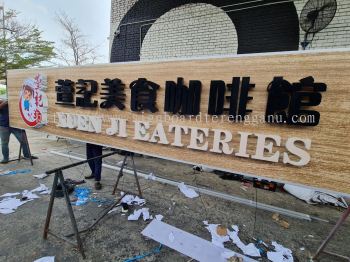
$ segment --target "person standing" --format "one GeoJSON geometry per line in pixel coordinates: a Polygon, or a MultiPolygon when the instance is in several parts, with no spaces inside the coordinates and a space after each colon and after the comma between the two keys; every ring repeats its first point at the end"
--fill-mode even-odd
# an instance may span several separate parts
{"type": "Polygon", "coordinates": [[[8,104],[7,99],[0,99],[0,135],[2,152],[3,158],[0,162],[0,163],[4,164],[9,162],[9,142],[11,133],[14,135],[22,146],[24,158],[28,159],[32,158],[33,159],[37,158],[31,156],[29,151],[28,144],[22,142],[23,137],[22,136],[22,132],[26,132],[25,131],[17,128],[10,127],[9,122],[9,115],[8,104]]]}
{"type": "MultiPolygon", "coordinates": [[[[99,159],[95,159],[88,161],[89,166],[91,170],[91,175],[84,177],[87,179],[95,179],[95,189],[97,190],[101,190],[102,188],[101,180],[102,164],[102,158],[97,158],[99,159]]],[[[103,147],[98,145],[87,143],[86,146],[86,151],[87,159],[89,159],[97,157],[102,155],[102,151],[103,147]]]]}

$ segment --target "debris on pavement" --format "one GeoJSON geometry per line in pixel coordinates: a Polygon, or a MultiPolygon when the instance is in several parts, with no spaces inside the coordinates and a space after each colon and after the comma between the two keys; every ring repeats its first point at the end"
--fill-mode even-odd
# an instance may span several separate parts
{"type": "Polygon", "coordinates": [[[121,208],[122,206],[121,212],[124,213],[128,213],[129,209],[129,205],[126,203],[121,203],[121,208]]]}
{"type": "Polygon", "coordinates": [[[239,232],[238,226],[234,225],[232,227],[233,231],[228,231],[229,236],[233,243],[246,255],[254,257],[261,257],[259,249],[252,243],[250,243],[247,245],[246,245],[242,242],[238,236],[238,232],[239,232]]]}
{"type": "Polygon", "coordinates": [[[139,219],[142,213],[143,219],[145,221],[149,219],[150,219],[149,208],[143,208],[141,209],[135,210],[134,213],[128,216],[128,220],[131,221],[135,221],[139,219]]]}
{"type": "Polygon", "coordinates": [[[89,201],[89,197],[91,193],[91,189],[87,187],[76,187],[74,190],[74,196],[78,199],[73,203],[77,206],[85,205],[89,201]]]}
{"type": "Polygon", "coordinates": [[[160,244],[159,247],[155,248],[149,252],[139,255],[136,256],[125,260],[122,262],[131,262],[140,260],[148,256],[154,255],[160,253],[160,252],[162,248],[162,244],[160,244]]]}
{"type": "Polygon", "coordinates": [[[289,193],[298,198],[304,201],[309,204],[316,204],[320,203],[325,204],[330,204],[344,208],[348,208],[348,204],[342,196],[328,193],[317,190],[302,187],[298,186],[290,185],[285,184],[283,188],[289,193]]]}
{"type": "Polygon", "coordinates": [[[147,175],[146,175],[145,179],[148,180],[154,180],[155,182],[156,178],[156,177],[152,172],[150,173],[147,175]]]}
{"type": "Polygon", "coordinates": [[[228,257],[227,262],[243,262],[243,259],[241,257],[233,256],[229,258],[228,257]]]}
{"type": "Polygon", "coordinates": [[[20,192],[16,192],[14,193],[6,193],[0,196],[0,198],[3,197],[4,198],[5,197],[9,197],[16,196],[22,194],[20,192]]]}
{"type": "Polygon", "coordinates": [[[274,246],[275,250],[273,251],[267,252],[267,257],[270,261],[275,262],[293,262],[294,260],[292,255],[292,251],[290,249],[286,248],[274,241],[272,241],[272,245],[274,246]]]}
{"type": "Polygon", "coordinates": [[[216,230],[218,235],[222,236],[226,236],[228,232],[227,233],[227,228],[223,226],[219,225],[218,225],[216,230]]]}
{"type": "Polygon", "coordinates": [[[280,218],[280,215],[278,213],[274,213],[272,216],[272,219],[281,226],[285,228],[286,229],[288,229],[290,225],[288,222],[280,218]]]}
{"type": "MultiPolygon", "coordinates": [[[[124,196],[122,200],[121,199],[121,203],[125,203],[129,205],[129,206],[132,205],[137,205],[141,206],[145,204],[146,202],[146,200],[139,197],[140,196],[136,196],[128,194],[124,196]]],[[[123,196],[124,194],[124,192],[121,192],[121,196],[123,196]]]]}
{"type": "Polygon", "coordinates": [[[45,173],[41,174],[35,175],[32,176],[38,179],[42,179],[47,177],[49,175],[45,173]]]}
{"type": "Polygon", "coordinates": [[[0,198],[5,198],[1,200],[0,201],[0,213],[3,214],[10,214],[14,212],[20,206],[26,203],[35,199],[40,198],[36,193],[44,194],[48,194],[51,192],[50,191],[44,184],[40,184],[40,186],[30,191],[29,190],[25,190],[21,193],[17,192],[13,193],[7,193],[3,194],[0,198]],[[15,196],[19,196],[20,194],[21,196],[20,198],[16,198],[15,196]]]}
{"type": "Polygon", "coordinates": [[[0,176],[6,176],[10,175],[23,174],[31,173],[33,171],[30,169],[19,169],[17,170],[7,170],[5,171],[0,173],[0,176]]]}
{"type": "Polygon", "coordinates": [[[8,197],[1,200],[0,201],[0,213],[3,214],[10,214],[14,212],[20,206],[30,201],[32,201],[32,199],[30,199],[22,201],[20,199],[13,197],[8,197]]]}
{"type": "Polygon", "coordinates": [[[205,262],[226,262],[228,258],[235,256],[242,257],[244,262],[254,262],[255,260],[245,256],[241,255],[223,247],[219,247],[208,241],[199,237],[177,228],[167,224],[161,221],[155,219],[140,233],[144,236],[150,238],[191,258],[198,261],[205,262]],[[173,236],[171,241],[169,238],[171,234],[173,236]]]}
{"type": "Polygon", "coordinates": [[[190,188],[186,185],[185,186],[184,182],[181,182],[178,186],[178,187],[180,190],[186,197],[191,198],[195,198],[199,196],[197,192],[194,190],[190,188]]]}
{"type": "Polygon", "coordinates": [[[26,190],[25,189],[22,193],[22,199],[23,199],[27,200],[40,198],[39,196],[35,194],[30,191],[26,190]]]}
{"type": "Polygon", "coordinates": [[[43,257],[38,259],[32,262],[53,262],[55,261],[55,257],[53,256],[46,256],[48,257],[43,257]]]}
{"type": "Polygon", "coordinates": [[[208,221],[204,221],[202,222],[206,225],[206,229],[211,233],[212,240],[211,242],[215,245],[219,247],[224,247],[224,243],[230,241],[229,234],[228,236],[228,231],[225,227],[226,231],[226,234],[222,234],[223,233],[224,233],[222,229],[220,230],[220,234],[218,234],[218,229],[216,229],[220,226],[221,228],[221,225],[217,224],[209,224],[208,221]]]}
{"type": "Polygon", "coordinates": [[[108,214],[110,214],[114,212],[115,212],[119,211],[117,212],[121,211],[121,206],[117,206],[115,207],[108,212],[108,214]]]}
{"type": "Polygon", "coordinates": [[[163,221],[161,220],[165,217],[163,215],[159,214],[157,215],[155,215],[155,219],[161,221],[163,221]]]}
{"type": "Polygon", "coordinates": [[[40,183],[40,186],[30,191],[33,193],[34,192],[39,192],[39,194],[50,194],[51,192],[51,190],[45,185],[40,183]]]}
{"type": "Polygon", "coordinates": [[[252,185],[250,182],[243,181],[244,182],[241,182],[240,190],[241,189],[243,190],[246,191],[253,186],[252,185]]]}
{"type": "Polygon", "coordinates": [[[194,171],[203,172],[211,173],[214,172],[214,169],[204,166],[195,165],[195,166],[192,167],[192,168],[194,171]]]}
{"type": "Polygon", "coordinates": [[[236,225],[232,226],[233,230],[233,231],[228,230],[227,228],[221,225],[215,224],[210,224],[206,221],[202,221],[206,225],[206,229],[211,233],[212,241],[212,243],[215,245],[223,248],[225,242],[230,242],[230,238],[234,244],[246,255],[248,255],[254,257],[261,257],[259,249],[255,247],[256,246],[252,243],[246,245],[242,242],[238,236],[239,229],[236,225]]]}

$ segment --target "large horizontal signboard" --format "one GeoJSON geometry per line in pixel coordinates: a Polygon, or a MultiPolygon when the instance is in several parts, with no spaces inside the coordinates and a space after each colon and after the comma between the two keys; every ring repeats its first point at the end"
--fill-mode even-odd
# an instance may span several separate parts
{"type": "Polygon", "coordinates": [[[21,70],[11,70],[8,74],[10,121],[13,127],[30,128],[56,135],[184,162],[200,164],[235,173],[306,185],[350,194],[349,134],[350,96],[350,52],[320,52],[237,57],[200,60],[112,64],[80,67],[21,70]]]}

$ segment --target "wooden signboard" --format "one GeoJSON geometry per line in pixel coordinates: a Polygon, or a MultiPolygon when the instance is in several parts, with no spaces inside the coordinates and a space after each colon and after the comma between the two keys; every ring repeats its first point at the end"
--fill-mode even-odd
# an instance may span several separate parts
{"type": "Polygon", "coordinates": [[[220,170],[330,190],[350,194],[349,130],[350,100],[350,51],[327,52],[293,53],[179,61],[122,63],[87,66],[22,70],[9,70],[8,75],[8,90],[11,127],[29,128],[55,135],[183,162],[205,165],[220,170]]]}

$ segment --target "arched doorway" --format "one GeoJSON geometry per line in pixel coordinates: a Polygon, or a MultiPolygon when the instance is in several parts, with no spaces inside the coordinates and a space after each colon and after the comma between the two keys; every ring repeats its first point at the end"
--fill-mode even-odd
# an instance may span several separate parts
{"type": "Polygon", "coordinates": [[[151,26],[155,22],[163,15],[173,9],[189,3],[201,3],[210,4],[220,8],[227,13],[235,27],[237,32],[238,42],[238,48],[237,53],[240,54],[266,52],[287,51],[298,50],[299,42],[299,23],[296,9],[293,2],[284,2],[272,0],[251,1],[241,0],[194,0],[190,1],[186,0],[138,0],[124,17],[119,25],[118,32],[114,38],[111,50],[111,62],[132,61],[136,61],[140,60],[141,47],[143,40],[151,26]]]}
{"type": "Polygon", "coordinates": [[[143,40],[140,55],[140,60],[167,59],[192,56],[221,55],[237,53],[238,45],[237,33],[235,27],[230,18],[222,9],[209,4],[200,3],[196,4],[187,4],[171,10],[162,16],[151,26],[143,40]]]}

